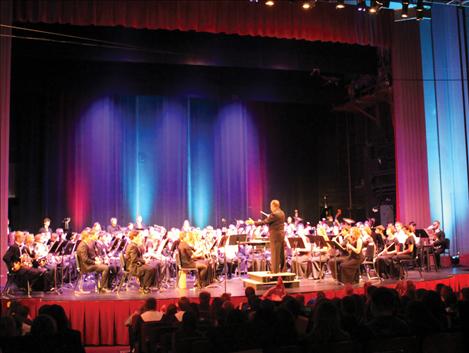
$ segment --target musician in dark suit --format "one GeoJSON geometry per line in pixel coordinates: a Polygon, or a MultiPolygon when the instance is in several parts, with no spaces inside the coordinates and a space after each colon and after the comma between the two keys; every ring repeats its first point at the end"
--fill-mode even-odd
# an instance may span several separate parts
{"type": "Polygon", "coordinates": [[[433,229],[435,235],[435,239],[433,243],[436,261],[437,266],[440,267],[440,255],[445,251],[447,243],[446,244],[445,233],[440,227],[440,221],[436,220],[432,224],[431,228],[433,229]]]}
{"type": "Polygon", "coordinates": [[[101,272],[102,274],[100,287],[100,291],[105,293],[110,292],[109,285],[109,266],[102,263],[100,259],[96,257],[96,253],[94,249],[94,243],[90,233],[87,231],[83,231],[81,235],[81,241],[76,250],[77,255],[81,271],[85,273],[92,272],[101,272]]]}
{"type": "Polygon", "coordinates": [[[137,276],[140,282],[140,291],[146,294],[150,293],[150,288],[155,281],[155,270],[150,266],[146,264],[144,259],[143,254],[140,248],[141,244],[141,239],[139,231],[135,230],[129,233],[129,238],[130,242],[125,252],[126,259],[128,268],[131,274],[137,276]]]}
{"type": "Polygon", "coordinates": [[[24,232],[16,231],[14,237],[15,241],[7,250],[3,257],[3,260],[6,264],[9,272],[14,272],[16,275],[17,284],[23,287],[26,287],[26,281],[30,282],[31,286],[42,276],[42,272],[37,269],[22,264],[22,253],[24,238],[24,232]]]}
{"type": "Polygon", "coordinates": [[[254,222],[251,219],[249,223],[253,223],[257,226],[262,225],[269,225],[269,235],[271,255],[271,273],[280,273],[284,267],[285,263],[284,238],[285,238],[284,226],[285,220],[285,213],[280,207],[280,202],[277,200],[272,200],[270,204],[271,214],[262,221],[254,222]]]}
{"type": "Polygon", "coordinates": [[[120,225],[118,225],[117,219],[116,217],[112,217],[110,220],[110,223],[107,227],[107,231],[108,233],[113,235],[116,233],[121,232],[122,229],[120,225]]]}

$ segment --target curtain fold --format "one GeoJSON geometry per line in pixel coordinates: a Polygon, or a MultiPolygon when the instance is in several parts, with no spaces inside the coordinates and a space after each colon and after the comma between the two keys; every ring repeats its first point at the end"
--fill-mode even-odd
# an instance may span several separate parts
{"type": "Polygon", "coordinates": [[[337,42],[385,47],[390,47],[393,18],[393,11],[381,11],[377,16],[363,16],[357,12],[355,7],[348,7],[339,12],[335,8],[335,4],[318,4],[313,10],[305,11],[296,3],[288,1],[280,1],[272,8],[245,0],[235,1],[226,0],[208,1],[172,1],[74,0],[63,1],[53,0],[19,0],[14,2],[14,21],[38,23],[37,22],[79,25],[118,26],[137,28],[191,31],[307,40],[337,42]]]}
{"type": "MultiPolygon", "coordinates": [[[[8,182],[9,176],[9,159],[10,105],[10,84],[11,62],[11,38],[6,36],[11,35],[11,30],[0,26],[0,121],[0,254],[3,254],[7,248],[7,241],[6,232],[8,225],[8,196],[9,186],[8,182]]],[[[0,24],[11,25],[12,13],[12,4],[10,0],[0,1],[0,24]]],[[[6,268],[2,260],[0,266],[0,284],[4,284],[6,280],[6,268]]]]}
{"type": "Polygon", "coordinates": [[[427,157],[426,152],[426,138],[424,98],[420,49],[419,22],[401,22],[394,25],[394,33],[392,53],[392,67],[393,77],[394,121],[396,168],[396,219],[406,223],[414,220],[419,227],[426,227],[430,221],[427,157]]]}

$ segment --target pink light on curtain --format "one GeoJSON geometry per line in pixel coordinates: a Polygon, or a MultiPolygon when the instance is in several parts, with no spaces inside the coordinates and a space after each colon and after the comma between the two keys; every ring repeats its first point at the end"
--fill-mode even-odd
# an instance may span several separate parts
{"type": "Polygon", "coordinates": [[[415,221],[419,227],[429,225],[430,217],[426,146],[424,94],[423,89],[420,48],[419,27],[418,22],[397,22],[394,27],[392,58],[393,84],[395,144],[396,168],[396,219],[405,222],[415,221]]]}

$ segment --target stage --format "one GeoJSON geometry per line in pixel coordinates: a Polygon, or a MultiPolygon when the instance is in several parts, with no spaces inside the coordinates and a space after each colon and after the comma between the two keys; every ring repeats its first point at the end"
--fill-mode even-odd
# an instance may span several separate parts
{"type": "MultiPolygon", "coordinates": [[[[11,300],[17,300],[29,307],[33,319],[41,305],[52,304],[58,304],[63,306],[71,322],[73,328],[82,332],[84,344],[88,346],[99,345],[106,345],[119,346],[128,344],[128,333],[124,323],[131,313],[140,307],[148,296],[152,295],[158,299],[158,307],[172,303],[176,303],[179,297],[184,295],[196,301],[201,290],[187,289],[171,289],[146,295],[140,294],[136,288],[132,287],[127,292],[103,294],[92,293],[82,294],[75,294],[74,290],[65,288],[62,295],[38,293],[33,292],[29,298],[25,295],[19,295],[9,298],[5,297],[1,299],[3,311],[11,300]]],[[[443,269],[438,272],[423,272],[424,279],[420,279],[418,272],[410,271],[408,280],[414,280],[417,288],[434,289],[437,283],[441,283],[450,286],[455,290],[469,286],[469,268],[462,267],[443,269]]],[[[286,289],[291,295],[303,295],[306,301],[315,298],[318,291],[323,291],[328,298],[341,297],[345,296],[345,289],[343,285],[338,284],[328,276],[323,281],[301,280],[299,288],[286,289]]],[[[244,301],[244,290],[242,278],[234,278],[226,282],[226,291],[231,294],[234,305],[244,301]]],[[[213,298],[224,293],[224,281],[214,287],[203,289],[210,292],[213,298]]],[[[375,280],[371,284],[394,287],[397,281],[388,280],[381,282],[375,280]]],[[[362,294],[365,281],[363,280],[358,284],[354,286],[354,293],[362,294]]],[[[190,281],[187,286],[192,287],[190,281]]]]}

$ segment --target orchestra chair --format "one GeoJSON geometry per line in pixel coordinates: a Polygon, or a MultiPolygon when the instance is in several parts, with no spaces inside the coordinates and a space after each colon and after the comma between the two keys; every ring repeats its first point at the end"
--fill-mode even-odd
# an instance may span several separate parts
{"type": "Polygon", "coordinates": [[[366,342],[362,351],[364,353],[420,353],[418,342],[416,336],[410,336],[408,337],[398,337],[373,339],[366,342]]]}
{"type": "Polygon", "coordinates": [[[311,352],[316,352],[339,353],[361,353],[362,349],[361,344],[356,341],[349,340],[351,341],[344,341],[325,343],[314,344],[308,345],[308,349],[304,351],[311,352]]]}
{"type": "MultiPolygon", "coordinates": [[[[75,252],[74,256],[75,258],[77,274],[77,278],[75,286],[75,292],[82,293],[89,293],[91,292],[84,291],[83,288],[83,284],[85,280],[85,278],[88,273],[82,271],[82,268],[77,253],[75,252]],[[77,290],[78,287],[78,292],[77,290]]],[[[99,292],[99,274],[95,272],[94,289],[97,292],[99,292]]]]}
{"type": "Polygon", "coordinates": [[[135,353],[155,353],[168,352],[171,347],[173,334],[177,328],[174,326],[162,323],[159,321],[143,322],[141,319],[136,321],[136,325],[135,330],[138,336],[136,343],[135,353]]]}
{"type": "MultiPolygon", "coordinates": [[[[19,281],[17,280],[18,276],[18,274],[8,269],[7,275],[7,281],[2,291],[1,295],[2,297],[10,295],[10,291],[14,285],[17,289],[25,291],[28,297],[31,297],[31,284],[29,280],[26,280],[26,288],[22,288],[17,285],[19,281]]],[[[8,264],[7,267],[8,268],[8,264]]]]}
{"type": "Polygon", "coordinates": [[[424,245],[418,249],[418,252],[421,265],[427,272],[430,272],[432,268],[432,265],[435,270],[436,273],[438,270],[435,251],[432,245],[424,245]]]}
{"type": "Polygon", "coordinates": [[[376,247],[374,243],[371,244],[367,244],[369,245],[366,247],[365,255],[365,259],[362,263],[361,265],[365,272],[367,276],[368,280],[374,280],[376,279],[380,281],[382,280],[378,273],[377,274],[376,265],[376,247]],[[374,271],[375,275],[371,276],[369,272],[374,271]]]}
{"type": "Polygon", "coordinates": [[[187,274],[193,271],[195,271],[196,277],[196,282],[198,279],[198,271],[196,267],[183,267],[182,264],[180,256],[179,250],[176,250],[175,253],[177,272],[176,284],[179,289],[186,289],[187,287],[187,274]]]}
{"type": "Polygon", "coordinates": [[[131,274],[127,267],[127,263],[125,257],[125,255],[122,251],[119,256],[120,263],[121,277],[119,283],[117,287],[117,293],[118,295],[121,290],[123,285],[125,284],[125,290],[127,290],[127,286],[129,281],[133,278],[137,278],[137,277],[131,274]]]}
{"type": "Polygon", "coordinates": [[[399,265],[401,269],[403,272],[403,279],[407,280],[408,276],[408,268],[412,268],[416,269],[419,273],[421,281],[423,278],[421,263],[421,260],[417,254],[419,253],[415,250],[414,251],[413,255],[411,259],[403,259],[399,260],[399,265]]]}

